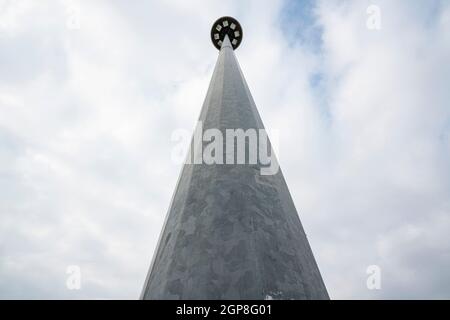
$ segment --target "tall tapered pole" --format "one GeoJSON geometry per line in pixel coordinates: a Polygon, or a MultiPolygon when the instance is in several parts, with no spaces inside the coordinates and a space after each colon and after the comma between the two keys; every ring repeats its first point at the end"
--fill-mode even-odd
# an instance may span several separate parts
{"type": "MultiPolygon", "coordinates": [[[[229,161],[231,152],[223,140],[223,150],[215,149],[225,157],[212,163],[189,161],[183,166],[144,286],[141,298],[146,299],[329,299],[328,294],[301,223],[281,170],[276,169],[271,173],[261,173],[266,166],[259,161],[255,163],[233,163],[229,161]]],[[[199,118],[201,126],[200,136],[204,138],[206,132],[222,133],[225,140],[227,130],[241,129],[245,132],[262,132],[264,127],[246,82],[237,61],[234,51],[241,44],[243,33],[240,24],[232,17],[223,17],[215,22],[211,31],[211,39],[220,52],[199,118]]],[[[211,142],[204,139],[191,145],[193,158],[199,157],[198,153],[211,142]]],[[[244,145],[250,150],[250,139],[244,145]]]]}

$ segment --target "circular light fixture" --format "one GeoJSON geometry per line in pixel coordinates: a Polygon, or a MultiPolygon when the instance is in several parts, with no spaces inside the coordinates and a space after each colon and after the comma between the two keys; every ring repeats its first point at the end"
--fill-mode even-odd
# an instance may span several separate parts
{"type": "Polygon", "coordinates": [[[215,47],[220,51],[225,35],[228,35],[229,39],[234,50],[238,48],[242,40],[243,36],[242,28],[239,22],[235,19],[231,17],[226,16],[218,19],[213,25],[211,31],[211,39],[215,47]]]}

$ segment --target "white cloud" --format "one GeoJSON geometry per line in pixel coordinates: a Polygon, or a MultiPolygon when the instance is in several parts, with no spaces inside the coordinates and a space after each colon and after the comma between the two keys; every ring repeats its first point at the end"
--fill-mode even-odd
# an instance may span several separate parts
{"type": "Polygon", "coordinates": [[[294,23],[282,29],[284,1],[223,2],[149,1],[80,1],[80,29],[67,29],[68,7],[77,1],[0,1],[0,279],[0,298],[138,298],[180,168],[171,162],[171,133],[178,128],[192,130],[200,111],[218,51],[209,42],[209,27],[218,16],[235,15],[244,26],[244,41],[236,53],[267,128],[281,131],[280,163],[332,298],[449,298],[450,285],[444,271],[449,268],[448,247],[450,176],[450,123],[449,94],[450,5],[444,2],[375,1],[382,13],[382,30],[373,32],[366,27],[368,1],[319,1],[310,20],[316,24],[318,49],[308,42],[292,42],[292,36],[282,32],[302,33],[294,23]],[[375,264],[382,269],[382,291],[366,290],[366,267],[375,264]],[[81,265],[82,291],[66,290],[66,266],[81,265]],[[319,84],[310,81],[319,76],[319,84]]]}

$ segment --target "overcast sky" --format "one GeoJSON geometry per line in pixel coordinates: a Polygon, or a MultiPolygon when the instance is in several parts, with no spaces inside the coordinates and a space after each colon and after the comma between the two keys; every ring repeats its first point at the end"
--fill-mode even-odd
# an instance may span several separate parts
{"type": "Polygon", "coordinates": [[[280,131],[279,161],[331,297],[336,299],[425,298],[450,298],[450,1],[425,0],[319,1],[203,1],[167,0],[161,1],[89,0],[71,1],[43,0],[0,0],[0,298],[138,298],[144,281],[181,167],[171,161],[171,133],[179,128],[193,131],[218,54],[209,39],[211,25],[219,16],[230,15],[241,21],[245,37],[236,54],[267,129],[280,131]],[[81,290],[69,290],[66,285],[68,265],[81,267],[81,290]],[[373,264],[381,269],[381,290],[368,290],[366,269],[373,264]]]}

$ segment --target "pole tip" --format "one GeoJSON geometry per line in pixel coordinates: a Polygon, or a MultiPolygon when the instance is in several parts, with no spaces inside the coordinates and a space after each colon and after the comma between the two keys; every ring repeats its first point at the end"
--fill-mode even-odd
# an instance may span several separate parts
{"type": "Polygon", "coordinates": [[[238,48],[241,43],[243,37],[243,33],[242,28],[240,24],[237,20],[229,16],[225,16],[218,19],[213,25],[211,31],[211,39],[215,47],[220,50],[223,42],[225,38],[225,35],[228,35],[229,39],[234,50],[238,48]]]}

